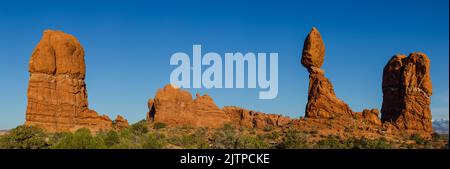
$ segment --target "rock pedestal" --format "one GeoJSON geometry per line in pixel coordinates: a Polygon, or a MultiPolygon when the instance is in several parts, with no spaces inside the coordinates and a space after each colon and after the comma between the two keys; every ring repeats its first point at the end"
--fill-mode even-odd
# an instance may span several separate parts
{"type": "Polygon", "coordinates": [[[323,65],[325,53],[325,48],[321,36],[319,32],[316,28],[312,28],[311,32],[310,32],[305,40],[302,55],[301,62],[303,66],[307,68],[308,72],[310,73],[309,78],[308,100],[305,112],[305,117],[312,118],[333,118],[337,116],[348,115],[352,115],[352,111],[348,105],[340,99],[336,97],[333,87],[330,81],[325,77],[324,72],[325,71],[319,68],[323,65]]]}

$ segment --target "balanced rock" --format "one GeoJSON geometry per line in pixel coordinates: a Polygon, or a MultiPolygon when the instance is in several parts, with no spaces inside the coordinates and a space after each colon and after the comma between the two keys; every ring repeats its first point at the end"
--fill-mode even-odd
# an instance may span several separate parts
{"type": "Polygon", "coordinates": [[[383,102],[381,112],[382,116],[381,117],[383,122],[392,122],[397,128],[411,130],[431,132],[432,128],[430,104],[431,102],[430,98],[432,94],[432,85],[430,77],[430,60],[424,53],[414,52],[407,57],[404,55],[397,55],[391,58],[391,59],[384,68],[382,85],[383,95],[383,102]]]}
{"type": "Polygon", "coordinates": [[[333,87],[330,81],[325,77],[324,72],[320,67],[323,63],[325,50],[320,34],[316,28],[313,28],[309,34],[305,41],[302,57],[302,63],[308,70],[310,74],[309,79],[308,100],[305,112],[305,117],[314,118],[333,118],[337,116],[347,115],[352,116],[352,111],[348,105],[340,99],[336,97],[333,87]]]}
{"type": "Polygon", "coordinates": [[[45,30],[42,38],[32,54],[29,64],[29,70],[30,74],[27,94],[28,98],[28,103],[26,113],[26,125],[31,125],[40,127],[49,132],[74,131],[83,127],[88,128],[93,132],[101,130],[111,129],[112,125],[112,121],[105,115],[100,116],[95,111],[88,108],[87,92],[85,81],[85,71],[84,52],[83,48],[79,42],[74,36],[59,31],[45,30]]]}
{"type": "Polygon", "coordinates": [[[319,68],[324,64],[325,48],[324,43],[320,34],[318,30],[314,27],[312,29],[305,40],[304,43],[301,62],[303,66],[305,66],[309,71],[310,67],[315,67],[319,68]]]}

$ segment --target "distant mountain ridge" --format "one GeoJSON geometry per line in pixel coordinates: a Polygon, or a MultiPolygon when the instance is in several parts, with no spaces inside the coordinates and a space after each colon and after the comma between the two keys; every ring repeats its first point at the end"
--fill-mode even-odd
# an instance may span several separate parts
{"type": "Polygon", "coordinates": [[[435,132],[441,134],[449,134],[449,119],[442,119],[438,120],[433,120],[432,124],[434,131],[435,132]]]}

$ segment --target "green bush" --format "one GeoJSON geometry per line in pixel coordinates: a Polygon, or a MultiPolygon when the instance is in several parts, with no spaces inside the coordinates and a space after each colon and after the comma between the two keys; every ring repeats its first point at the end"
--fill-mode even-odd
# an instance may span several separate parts
{"type": "MultiPolygon", "coordinates": [[[[164,123],[160,122],[156,122],[156,124],[155,122],[153,126],[154,128],[155,129],[161,129],[166,127],[167,125],[164,123]]],[[[183,127],[185,127],[184,125],[183,127]]]]}
{"type": "Polygon", "coordinates": [[[64,132],[59,132],[57,133],[52,133],[48,135],[49,140],[48,142],[51,147],[52,147],[57,144],[64,138],[68,135],[72,133],[64,132]]]}
{"type": "Polygon", "coordinates": [[[316,141],[315,148],[322,149],[343,149],[348,148],[341,140],[339,137],[335,136],[328,136],[328,137],[317,142],[316,141]]]}
{"type": "Polygon", "coordinates": [[[356,138],[341,139],[338,137],[334,136],[330,136],[327,138],[319,141],[315,144],[315,148],[324,149],[387,149],[392,148],[391,143],[386,140],[386,139],[382,138],[378,139],[356,138]]]}
{"type": "Polygon", "coordinates": [[[205,128],[198,128],[194,133],[190,134],[186,134],[179,137],[177,136],[170,138],[169,141],[170,143],[184,148],[193,149],[197,148],[198,149],[205,149],[209,148],[209,143],[207,139],[207,129],[205,128]]]}
{"type": "Polygon", "coordinates": [[[252,136],[244,135],[239,137],[238,137],[236,141],[236,145],[235,148],[240,149],[265,149],[270,148],[270,145],[268,143],[264,142],[264,139],[260,137],[256,136],[252,136]]]}
{"type": "Polygon", "coordinates": [[[121,139],[118,132],[117,132],[113,130],[109,130],[109,131],[98,133],[97,136],[98,137],[103,140],[104,144],[108,147],[111,147],[115,145],[116,144],[120,143],[121,139]]]}
{"type": "Polygon", "coordinates": [[[265,126],[263,130],[266,132],[272,131],[273,130],[273,126],[268,125],[266,126],[265,126]]]}
{"type": "Polygon", "coordinates": [[[131,130],[133,134],[140,136],[145,134],[148,133],[148,124],[146,120],[142,120],[138,122],[131,125],[131,130]]]}
{"type": "Polygon", "coordinates": [[[119,137],[119,142],[115,144],[108,148],[121,149],[135,149],[142,148],[142,143],[145,137],[145,134],[144,136],[140,135],[135,135],[133,130],[130,128],[127,128],[123,129],[118,132],[117,133],[119,137]]]}
{"type": "Polygon", "coordinates": [[[165,147],[167,143],[165,137],[165,135],[158,133],[149,133],[145,138],[143,142],[143,143],[142,147],[146,149],[161,149],[165,147]]]}
{"type": "Polygon", "coordinates": [[[388,142],[385,138],[373,139],[360,138],[358,139],[353,138],[345,141],[346,147],[354,149],[387,149],[392,148],[391,143],[388,142]]]}
{"type": "Polygon", "coordinates": [[[414,141],[417,143],[415,144],[424,145],[428,143],[428,141],[418,134],[412,134],[409,139],[414,141]]]}
{"type": "Polygon", "coordinates": [[[439,141],[443,139],[443,137],[439,134],[435,132],[433,132],[431,136],[432,136],[432,140],[435,141],[439,141]]]}
{"type": "Polygon", "coordinates": [[[305,134],[295,130],[288,130],[285,135],[282,142],[278,145],[279,148],[284,149],[303,149],[308,148],[308,144],[306,139],[306,135],[305,134]]]}
{"type": "Polygon", "coordinates": [[[225,124],[222,128],[216,129],[217,130],[213,133],[212,140],[212,146],[213,148],[226,149],[233,149],[237,147],[237,141],[238,137],[235,127],[230,124],[225,124]]]}
{"type": "Polygon", "coordinates": [[[86,128],[82,128],[73,133],[69,134],[60,140],[57,144],[53,146],[53,148],[60,149],[97,149],[106,148],[106,146],[101,138],[92,136],[90,130],[86,128]]]}
{"type": "Polygon", "coordinates": [[[273,132],[265,134],[265,138],[272,139],[270,140],[275,140],[279,138],[280,138],[280,133],[276,131],[273,131],[273,132]]]}
{"type": "Polygon", "coordinates": [[[46,140],[46,136],[45,132],[41,129],[36,127],[21,125],[11,130],[8,134],[1,137],[0,142],[0,148],[13,149],[39,149],[48,148],[49,145],[47,144],[46,140]]]}

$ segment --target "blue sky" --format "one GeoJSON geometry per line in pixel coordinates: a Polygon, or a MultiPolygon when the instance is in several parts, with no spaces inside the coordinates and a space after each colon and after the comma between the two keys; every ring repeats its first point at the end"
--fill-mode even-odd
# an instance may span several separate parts
{"type": "Polygon", "coordinates": [[[322,68],[326,71],[326,75],[333,83],[336,94],[347,103],[355,111],[360,111],[365,108],[381,108],[382,97],[381,80],[383,67],[394,54],[401,53],[408,54],[415,51],[425,52],[431,58],[431,77],[433,82],[432,111],[434,119],[449,118],[449,0],[397,1],[313,1],[155,1],[54,1],[1,1],[0,10],[0,129],[11,128],[24,122],[27,101],[26,94],[28,82],[28,64],[32,51],[39,41],[45,29],[61,30],[77,37],[84,47],[87,73],[86,79],[90,108],[113,117],[118,114],[123,114],[132,123],[144,118],[147,111],[147,100],[155,95],[156,90],[169,83],[170,73],[175,67],[169,65],[170,57],[175,52],[185,52],[191,55],[193,44],[202,44],[202,52],[217,52],[223,57],[225,52],[279,52],[279,86],[278,97],[273,100],[258,100],[259,89],[190,89],[191,92],[209,93],[219,106],[232,105],[265,112],[282,114],[293,117],[303,116],[307,100],[308,80],[308,73],[300,63],[301,52],[304,39],[312,26],[316,26],[322,34],[326,47],[325,63],[322,68]]]}

